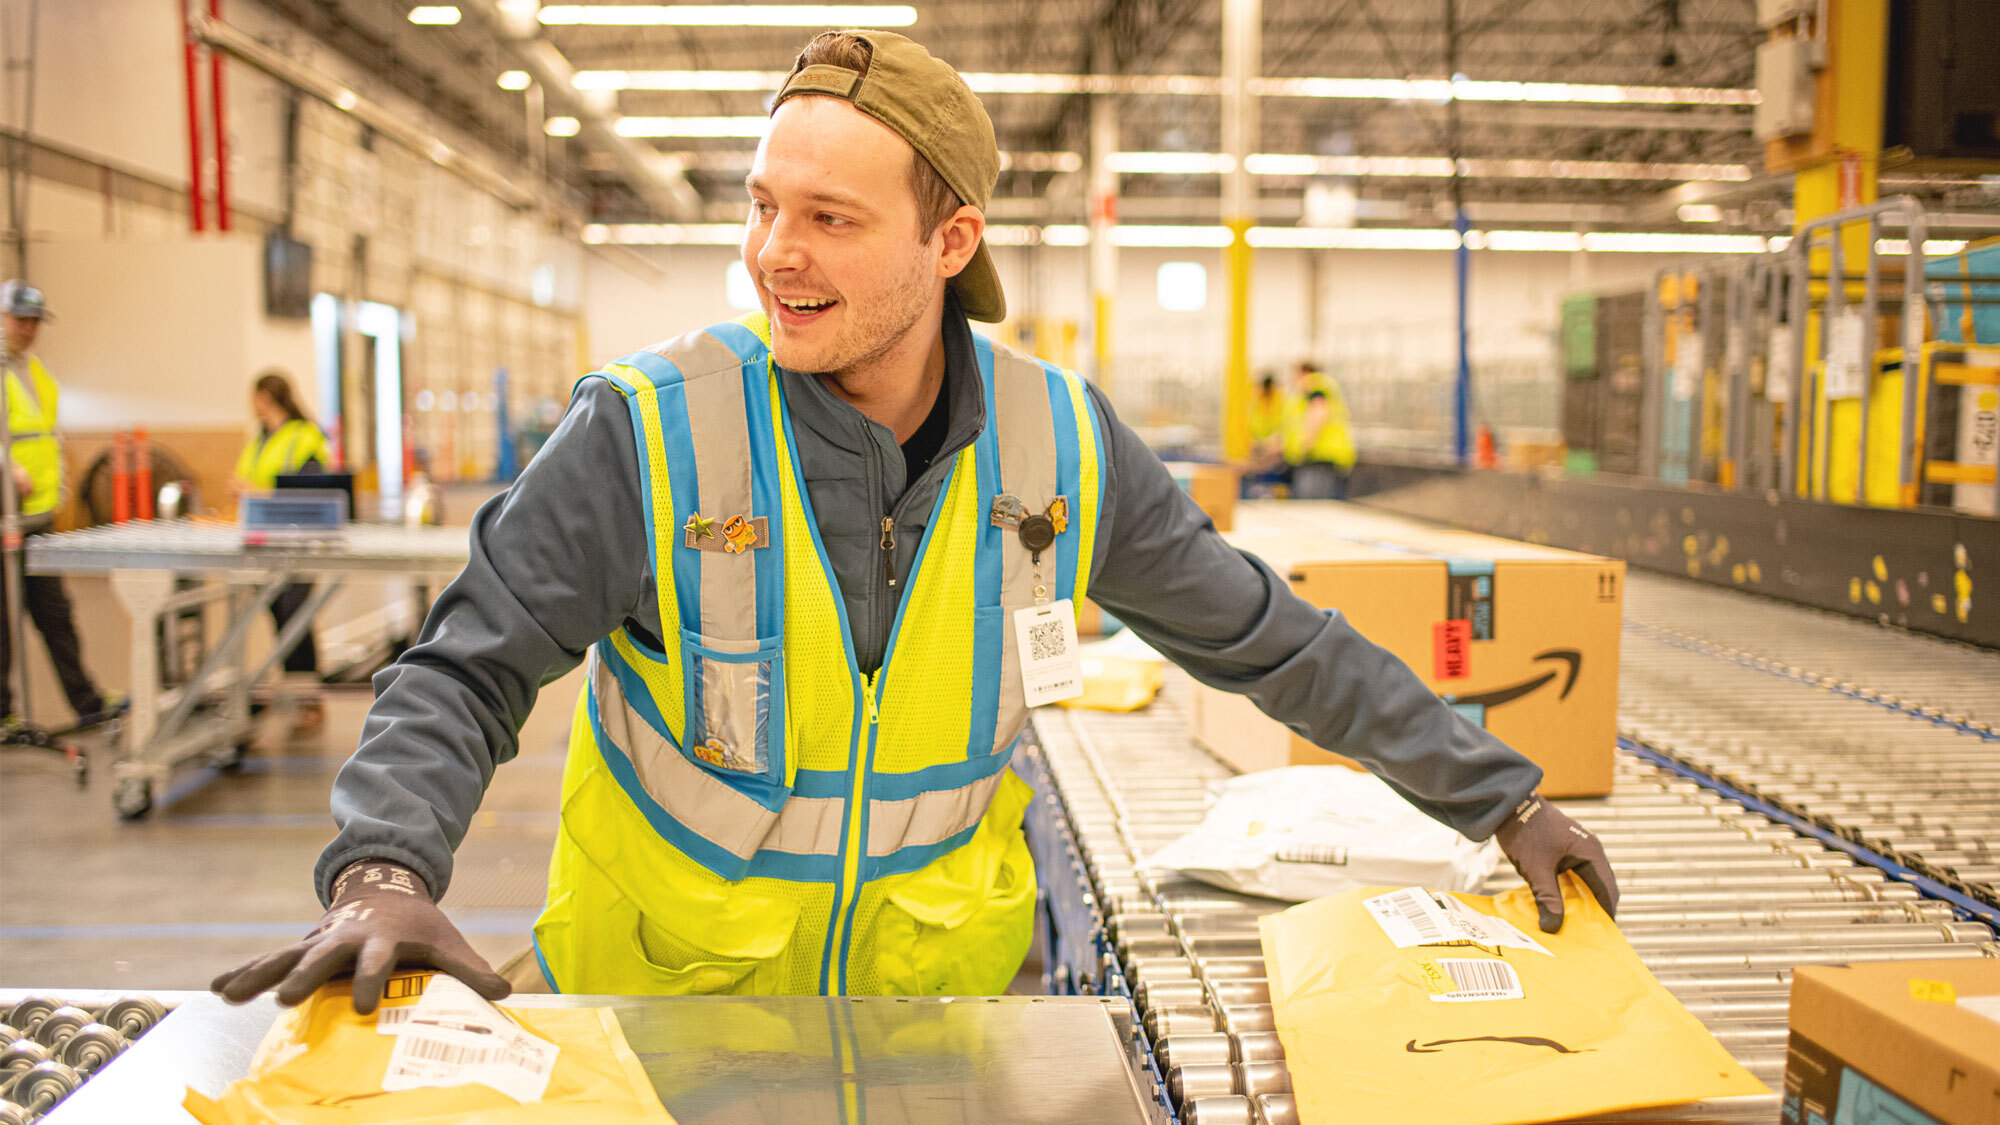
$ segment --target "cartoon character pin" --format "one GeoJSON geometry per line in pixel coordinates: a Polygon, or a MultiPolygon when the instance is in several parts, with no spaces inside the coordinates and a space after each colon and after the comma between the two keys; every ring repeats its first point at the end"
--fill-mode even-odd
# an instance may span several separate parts
{"type": "Polygon", "coordinates": [[[694,512],[683,526],[685,547],[699,550],[740,554],[770,545],[767,518],[762,516],[734,515],[719,519],[694,512]]]}

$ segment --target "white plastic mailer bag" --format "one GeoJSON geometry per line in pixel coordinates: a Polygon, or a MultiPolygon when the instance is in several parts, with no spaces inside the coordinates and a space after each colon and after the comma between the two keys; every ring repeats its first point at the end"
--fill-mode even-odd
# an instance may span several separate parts
{"type": "Polygon", "coordinates": [[[1169,868],[1227,890],[1301,902],[1364,886],[1393,884],[1461,891],[1479,890],[1501,859],[1497,844],[1473,842],[1418,810],[1376,776],[1336,766],[1298,766],[1243,775],[1220,784],[1217,799],[1199,826],[1149,857],[1145,866],[1169,868]]]}

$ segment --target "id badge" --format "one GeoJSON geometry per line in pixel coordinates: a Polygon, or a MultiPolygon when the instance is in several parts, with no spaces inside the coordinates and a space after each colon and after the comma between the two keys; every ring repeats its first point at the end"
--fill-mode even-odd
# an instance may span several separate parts
{"type": "Polygon", "coordinates": [[[1019,660],[1026,703],[1031,708],[1083,695],[1084,689],[1073,605],[1069,598],[1021,609],[1013,613],[1019,660]]]}

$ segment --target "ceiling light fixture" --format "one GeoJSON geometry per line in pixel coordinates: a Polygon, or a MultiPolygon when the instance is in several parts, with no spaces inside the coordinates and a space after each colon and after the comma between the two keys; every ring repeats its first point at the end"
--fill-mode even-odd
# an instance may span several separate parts
{"type": "Polygon", "coordinates": [[[837,5],[815,4],[781,5],[737,5],[567,4],[542,7],[538,16],[543,25],[763,27],[907,27],[917,22],[916,8],[905,5],[837,5]]]}
{"type": "MultiPolygon", "coordinates": [[[[1584,232],[1521,230],[1473,230],[1466,237],[1467,248],[1506,252],[1569,252],[1675,254],[1748,254],[1782,250],[1788,239],[1746,235],[1698,234],[1663,232],[1584,232]]],[[[1268,249],[1338,249],[1404,251],[1445,251],[1459,248],[1458,233],[1448,228],[1324,228],[1260,226],[1251,228],[1246,237],[1253,247],[1268,249]]],[[[737,246],[744,228],[736,223],[660,224],[592,224],[583,228],[582,239],[588,244],[737,246]]],[[[1111,227],[1112,241],[1122,247],[1217,249],[1227,246],[1231,235],[1227,227],[1208,225],[1119,225],[1111,227]]],[[[993,245],[1079,247],[1090,244],[1091,230],[1081,224],[997,225],[986,229],[993,245]]],[[[1924,244],[1927,254],[1948,254],[1963,248],[1966,243],[1935,239],[1924,244]]],[[[1907,243],[1880,239],[1877,249],[1883,253],[1907,253],[1907,243]]]]}
{"type": "Polygon", "coordinates": [[[532,80],[526,71],[518,70],[509,70],[501,73],[497,79],[497,84],[501,89],[513,91],[527,90],[532,80]]]}
{"type": "Polygon", "coordinates": [[[580,123],[577,118],[568,116],[557,116],[547,118],[544,125],[545,134],[555,137],[574,137],[580,132],[580,123]]]}
{"type": "MultiPolygon", "coordinates": [[[[1755,106],[1759,99],[1754,89],[1507,82],[1470,80],[1309,77],[1251,79],[1251,93],[1271,97],[1301,97],[1443,103],[1451,100],[1555,104],[1755,106]]],[[[1210,75],[1077,75],[1025,72],[963,72],[961,76],[976,94],[1125,94],[1215,96],[1222,92],[1222,80],[1210,75]]],[[[730,90],[775,91],[789,75],[787,71],[721,70],[584,70],[576,73],[578,88],[657,90],[730,90]]],[[[549,12],[565,13],[571,8],[545,8],[543,23],[585,21],[551,20],[549,12]]],[[[609,10],[615,14],[640,10],[620,5],[609,10]]],[[[689,9],[676,7],[662,10],[677,12],[689,9]]]]}
{"type": "Polygon", "coordinates": [[[408,19],[412,24],[431,26],[449,26],[459,24],[461,17],[460,9],[455,6],[443,5],[420,5],[409,10],[408,19]]]}
{"type": "Polygon", "coordinates": [[[760,138],[768,124],[768,118],[761,116],[709,116],[663,117],[632,116],[619,118],[613,127],[619,135],[629,137],[742,138],[760,138]]]}

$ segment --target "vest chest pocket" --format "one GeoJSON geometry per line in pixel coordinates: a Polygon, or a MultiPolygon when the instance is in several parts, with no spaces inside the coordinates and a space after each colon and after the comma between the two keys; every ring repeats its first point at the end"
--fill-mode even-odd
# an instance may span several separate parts
{"type": "Polygon", "coordinates": [[[682,650],[685,681],[686,725],[683,747],[688,756],[727,779],[761,779],[787,788],[792,781],[784,750],[784,691],[782,637],[737,641],[708,637],[683,629],[682,650]]]}

